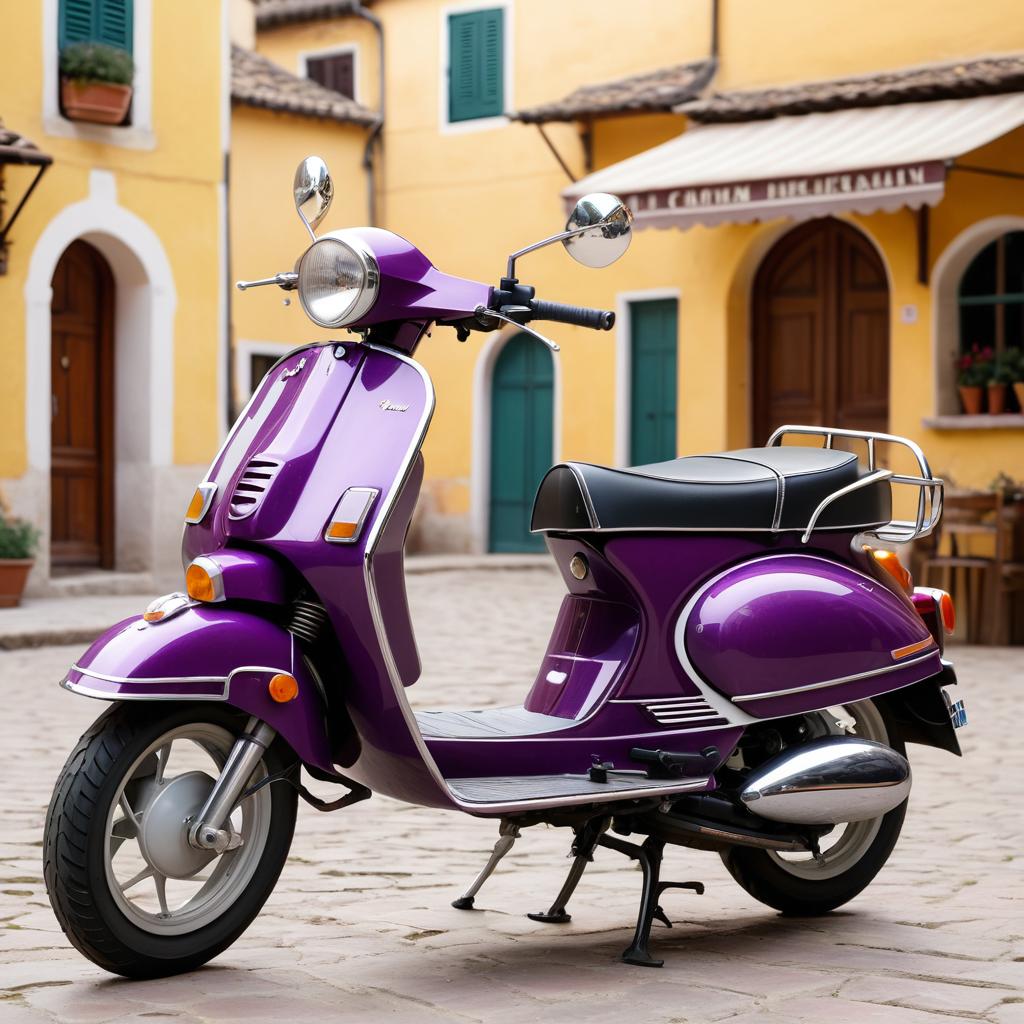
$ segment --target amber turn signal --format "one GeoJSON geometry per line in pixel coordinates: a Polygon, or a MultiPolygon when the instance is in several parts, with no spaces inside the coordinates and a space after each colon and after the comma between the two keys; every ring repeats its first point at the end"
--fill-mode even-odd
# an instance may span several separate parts
{"type": "Polygon", "coordinates": [[[331,522],[328,532],[329,539],[347,539],[354,536],[358,525],[356,522],[331,522]]]}
{"type": "Polygon", "coordinates": [[[189,596],[194,600],[202,602],[213,602],[216,598],[214,584],[209,572],[201,566],[193,562],[186,571],[186,590],[189,596]]]}
{"type": "Polygon", "coordinates": [[[944,630],[947,636],[954,634],[956,623],[956,615],[954,603],[949,593],[943,592],[939,600],[939,609],[944,630]]]}
{"type": "Polygon", "coordinates": [[[203,510],[205,502],[205,497],[202,491],[197,488],[191,500],[187,509],[185,518],[188,520],[198,520],[203,510]]]}
{"type": "Polygon", "coordinates": [[[879,566],[887,572],[900,586],[909,595],[913,590],[912,576],[907,568],[903,566],[895,552],[884,549],[878,549],[867,547],[865,549],[879,566]]]}
{"type": "Polygon", "coordinates": [[[143,620],[147,622],[156,622],[161,620],[165,615],[165,611],[162,609],[156,609],[158,610],[148,611],[143,614],[143,620]]]}
{"type": "Polygon", "coordinates": [[[288,674],[281,673],[273,676],[268,685],[268,691],[270,696],[275,702],[284,703],[294,700],[298,695],[299,689],[297,681],[294,677],[288,674]]]}

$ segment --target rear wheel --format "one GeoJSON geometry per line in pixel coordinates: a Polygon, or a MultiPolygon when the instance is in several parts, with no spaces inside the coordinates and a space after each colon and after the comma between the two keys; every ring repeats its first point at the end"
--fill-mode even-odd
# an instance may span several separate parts
{"type": "MultiPolygon", "coordinates": [[[[786,914],[797,916],[815,916],[831,911],[855,897],[871,882],[887,861],[899,837],[907,807],[907,801],[875,819],[838,825],[820,841],[820,857],[816,858],[809,853],[786,853],[736,846],[721,852],[723,862],[735,880],[755,899],[786,914]]],[[[843,708],[829,709],[836,724],[832,731],[851,734],[885,744],[905,755],[905,747],[894,726],[875,702],[867,700],[843,708]]]]}
{"type": "MultiPolygon", "coordinates": [[[[188,845],[188,821],[199,811],[247,719],[223,704],[115,704],[87,731],[69,758],[56,785],[48,813],[44,845],[44,873],[51,904],[67,937],[83,954],[104,969],[130,977],[166,976],[198,967],[228,947],[253,920],[272,891],[288,853],[295,822],[297,794],[288,784],[270,784],[244,799],[230,816],[230,828],[241,844],[220,855],[188,845]]],[[[275,743],[254,771],[249,783],[287,768],[285,753],[275,743]]]]}

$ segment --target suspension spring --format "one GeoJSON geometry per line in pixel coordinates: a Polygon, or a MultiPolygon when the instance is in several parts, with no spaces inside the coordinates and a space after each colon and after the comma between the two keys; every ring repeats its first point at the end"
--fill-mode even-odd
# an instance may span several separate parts
{"type": "Polygon", "coordinates": [[[327,618],[326,609],[318,602],[300,599],[293,602],[291,617],[286,627],[295,637],[309,644],[314,644],[327,618]]]}

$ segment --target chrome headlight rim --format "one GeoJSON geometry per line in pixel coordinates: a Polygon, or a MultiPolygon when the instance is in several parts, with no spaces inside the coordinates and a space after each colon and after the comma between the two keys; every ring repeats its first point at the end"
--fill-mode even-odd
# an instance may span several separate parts
{"type": "Polygon", "coordinates": [[[298,275],[297,288],[302,309],[313,323],[325,328],[343,327],[362,319],[375,304],[380,291],[380,271],[374,253],[364,241],[357,236],[342,232],[331,232],[317,239],[303,254],[299,261],[297,269],[298,275]],[[363,285],[354,302],[343,314],[329,321],[314,315],[303,291],[303,272],[307,260],[317,247],[326,244],[341,244],[355,257],[363,272],[363,285]]]}

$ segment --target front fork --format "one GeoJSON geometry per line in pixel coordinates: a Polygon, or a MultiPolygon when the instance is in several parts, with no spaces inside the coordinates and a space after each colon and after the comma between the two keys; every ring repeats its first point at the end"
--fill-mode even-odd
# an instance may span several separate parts
{"type": "Polygon", "coordinates": [[[229,818],[237,805],[250,778],[277,734],[273,727],[253,716],[248,720],[244,733],[237,738],[210,793],[201,809],[189,825],[188,842],[194,848],[213,851],[220,854],[238,847],[242,839],[229,827],[229,818]]]}

